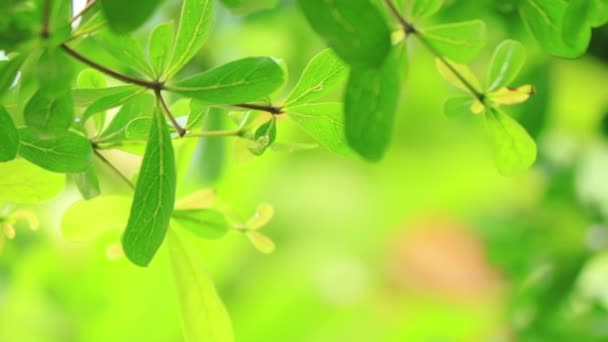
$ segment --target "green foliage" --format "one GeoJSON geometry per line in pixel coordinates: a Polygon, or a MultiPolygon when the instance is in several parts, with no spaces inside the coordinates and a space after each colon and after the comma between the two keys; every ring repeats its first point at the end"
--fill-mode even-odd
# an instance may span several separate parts
{"type": "Polygon", "coordinates": [[[23,159],[17,159],[12,161],[0,163],[0,201],[8,201],[18,203],[38,203],[49,199],[55,196],[62,191],[65,185],[65,176],[60,174],[47,171],[23,159]]]}
{"type": "Polygon", "coordinates": [[[277,4],[279,0],[221,0],[222,3],[232,11],[237,14],[242,14],[249,13],[262,10],[274,8],[277,4]]]}
{"type": "Polygon", "coordinates": [[[131,1],[113,0],[100,0],[101,7],[109,26],[115,31],[119,33],[126,33],[135,30],[148,20],[153,14],[158,6],[161,4],[162,0],[135,0],[131,1]]]}
{"type": "Polygon", "coordinates": [[[19,134],[15,125],[11,117],[4,107],[0,106],[0,162],[4,162],[12,160],[16,157],[19,146],[19,134]]]}
{"type": "Polygon", "coordinates": [[[454,61],[460,63],[467,63],[477,56],[485,44],[486,36],[485,24],[479,20],[475,20],[464,22],[438,25],[425,28],[420,30],[420,34],[423,40],[434,49],[437,53],[454,61]]]}
{"type": "Polygon", "coordinates": [[[167,125],[161,112],[157,110],[154,116],[146,150],[135,190],[128,223],[123,235],[123,247],[126,255],[135,265],[147,266],[164,240],[173,209],[176,189],[176,174],[173,148],[167,125]]]}
{"type": "Polygon", "coordinates": [[[71,92],[66,92],[60,95],[54,96],[38,90],[30,99],[26,105],[23,113],[25,122],[28,126],[46,134],[55,135],[59,135],[67,131],[72,124],[74,119],[72,95],[71,92]]]}
{"type": "Polygon", "coordinates": [[[511,84],[515,79],[524,65],[526,57],[525,49],[521,43],[511,40],[505,40],[495,50],[491,60],[486,83],[488,91],[492,91],[511,84]]]}
{"type": "Polygon", "coordinates": [[[493,141],[494,151],[498,169],[502,173],[507,175],[525,171],[535,162],[537,153],[536,145],[522,126],[509,116],[499,110],[493,109],[488,111],[485,116],[493,141]]]}

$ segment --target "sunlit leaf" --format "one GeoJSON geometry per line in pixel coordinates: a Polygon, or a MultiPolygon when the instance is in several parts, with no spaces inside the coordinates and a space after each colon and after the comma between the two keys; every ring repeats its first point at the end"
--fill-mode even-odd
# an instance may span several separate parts
{"type": "Polygon", "coordinates": [[[173,269],[180,302],[183,331],[186,341],[210,341],[232,342],[234,339],[230,317],[210,278],[201,265],[199,258],[189,247],[182,242],[175,232],[169,230],[168,243],[173,269]]]}
{"type": "Polygon", "coordinates": [[[448,60],[445,61],[450,64],[449,65],[445,63],[440,59],[436,59],[436,66],[441,76],[453,86],[470,93],[469,86],[479,93],[481,90],[481,85],[478,79],[466,65],[458,64],[448,60]]]}
{"type": "Polygon", "coordinates": [[[38,90],[29,100],[24,109],[24,119],[26,124],[32,128],[43,134],[50,135],[58,135],[64,133],[72,124],[74,117],[72,95],[69,91],[59,95],[50,95],[42,91],[38,90]]]}
{"type": "Polygon", "coordinates": [[[25,55],[18,55],[8,60],[4,60],[0,61],[0,98],[13,84],[17,75],[18,71],[25,59],[25,55]]]}
{"type": "Polygon", "coordinates": [[[63,50],[55,47],[48,47],[41,55],[36,66],[36,70],[40,88],[41,91],[51,95],[59,95],[70,91],[73,79],[75,75],[74,62],[63,50]]]}
{"type": "Polygon", "coordinates": [[[301,77],[298,83],[287,98],[284,105],[286,107],[295,106],[309,102],[320,98],[326,95],[338,85],[342,81],[347,77],[347,67],[335,54],[332,50],[328,49],[322,52],[313,58],[303,72],[301,77]]]}
{"type": "Polygon", "coordinates": [[[172,218],[182,227],[197,236],[204,239],[218,239],[224,236],[228,232],[231,227],[224,214],[215,210],[209,209],[205,209],[201,210],[176,210],[173,214],[172,218]]]}
{"type": "Polygon", "coordinates": [[[485,44],[486,38],[486,28],[484,22],[477,20],[470,21],[438,25],[418,30],[422,40],[440,55],[458,63],[467,63],[477,56],[485,44]]]}
{"type": "Polygon", "coordinates": [[[471,113],[471,108],[475,100],[472,96],[460,96],[458,97],[449,98],[444,104],[444,113],[447,117],[452,118],[464,115],[471,113]]]}
{"type": "Polygon", "coordinates": [[[416,19],[425,18],[431,16],[437,12],[441,7],[443,3],[443,0],[413,0],[409,2],[410,6],[409,6],[409,13],[411,17],[416,19]]]}
{"type": "Polygon", "coordinates": [[[273,241],[267,236],[257,231],[251,231],[246,233],[246,235],[251,242],[257,250],[265,254],[270,254],[275,251],[276,247],[273,241]]]}
{"type": "Polygon", "coordinates": [[[487,78],[487,91],[493,91],[511,84],[515,79],[524,65],[526,58],[526,54],[524,46],[519,42],[512,40],[505,40],[498,45],[494,52],[491,60],[487,78]]]}
{"type": "Polygon", "coordinates": [[[216,203],[217,199],[217,193],[212,189],[201,189],[185,197],[181,198],[176,202],[175,206],[176,210],[198,210],[209,209],[216,203]]]}
{"type": "Polygon", "coordinates": [[[254,214],[247,222],[245,225],[246,228],[252,230],[257,230],[267,225],[274,215],[274,209],[271,205],[266,203],[263,203],[258,205],[254,214]]]}
{"type": "Polygon", "coordinates": [[[534,94],[534,87],[530,85],[525,85],[520,87],[514,88],[502,88],[494,92],[487,95],[488,99],[492,102],[499,105],[512,105],[521,103],[526,101],[530,96],[534,94]]]}
{"type": "Polygon", "coordinates": [[[65,183],[65,176],[60,174],[47,171],[23,159],[16,159],[10,162],[0,163],[0,201],[20,203],[38,203],[50,199],[58,194],[63,190],[65,183]]]}
{"type": "Polygon", "coordinates": [[[0,106],[0,162],[4,162],[12,160],[16,157],[19,145],[19,134],[15,125],[9,113],[5,110],[3,106],[0,106]]]}
{"type": "Polygon", "coordinates": [[[562,30],[562,39],[568,46],[573,48],[582,47],[586,48],[589,44],[591,39],[591,27],[588,21],[595,8],[593,0],[570,0],[567,6],[563,17],[562,30]]]}
{"type": "Polygon", "coordinates": [[[335,0],[331,1],[321,0],[299,0],[298,2],[312,28],[325,39],[329,46],[348,64],[360,67],[380,67],[390,52],[390,32],[385,19],[377,7],[368,0],[335,0]]]}
{"type": "Polygon", "coordinates": [[[148,48],[149,54],[149,59],[155,74],[157,78],[160,78],[168,66],[172,55],[173,42],[175,26],[173,22],[169,22],[158,25],[153,31],[150,36],[148,48]]]}
{"type": "Polygon", "coordinates": [[[127,1],[121,0],[100,0],[102,10],[110,28],[116,32],[121,33],[127,33],[136,29],[145,23],[153,14],[162,1],[163,0],[131,0],[127,1]]]}
{"type": "Polygon", "coordinates": [[[277,4],[279,0],[221,0],[223,4],[227,7],[233,12],[239,14],[244,14],[253,12],[263,10],[274,8],[277,4]]]}
{"type": "Polygon", "coordinates": [[[125,254],[133,263],[139,266],[147,266],[164,240],[174,206],[176,187],[176,172],[173,148],[167,124],[161,111],[157,110],[154,117],[145,153],[138,178],[128,223],[123,235],[122,243],[125,254]]]}
{"type": "Polygon", "coordinates": [[[142,48],[137,40],[127,35],[118,35],[108,30],[103,30],[93,35],[93,40],[111,54],[118,62],[137,71],[142,74],[152,77],[154,74],[151,67],[148,63],[142,48]]]}
{"type": "Polygon", "coordinates": [[[86,170],[80,173],[73,174],[72,179],[83,198],[87,200],[97,197],[101,193],[99,181],[95,169],[91,166],[86,170]]]}
{"type": "Polygon", "coordinates": [[[88,140],[79,134],[69,131],[65,134],[57,137],[49,138],[42,138],[28,128],[19,128],[19,134],[21,141],[19,151],[19,155],[31,162],[50,171],[62,173],[76,173],[85,171],[90,166],[93,156],[93,150],[88,140]]]}
{"type": "Polygon", "coordinates": [[[254,144],[248,148],[252,153],[258,156],[262,155],[268,147],[272,145],[276,139],[277,130],[276,129],[276,119],[274,116],[269,120],[260,126],[256,131],[253,138],[254,140],[254,144]]]}
{"type": "Polygon", "coordinates": [[[122,229],[128,219],[131,203],[129,198],[124,196],[108,195],[104,195],[88,200],[81,200],[74,203],[67,209],[63,215],[61,223],[61,230],[64,238],[71,241],[91,241],[109,231],[122,229]]]}

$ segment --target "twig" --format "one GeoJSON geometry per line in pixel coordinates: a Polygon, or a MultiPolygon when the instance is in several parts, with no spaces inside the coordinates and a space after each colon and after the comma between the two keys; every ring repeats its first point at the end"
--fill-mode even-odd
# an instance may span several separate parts
{"type": "Polygon", "coordinates": [[[234,104],[230,106],[243,108],[247,109],[264,111],[270,113],[274,115],[279,115],[284,113],[283,109],[280,107],[278,107],[270,105],[262,105],[245,103],[242,103],[238,104],[234,104]]]}
{"type": "Polygon", "coordinates": [[[96,4],[96,0],[90,0],[86,5],[81,11],[74,15],[70,21],[70,23],[72,23],[78,19],[80,17],[81,17],[88,11],[96,4]]]}
{"type": "Polygon", "coordinates": [[[179,136],[182,137],[186,134],[186,130],[180,125],[172,114],[163,97],[160,89],[156,89],[155,92],[158,101],[160,105],[164,112],[170,120],[172,124],[176,130],[179,136]]]}

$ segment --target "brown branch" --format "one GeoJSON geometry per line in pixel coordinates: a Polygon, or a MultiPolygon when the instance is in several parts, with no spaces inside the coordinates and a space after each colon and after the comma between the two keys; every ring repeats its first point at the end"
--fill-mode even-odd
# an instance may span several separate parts
{"type": "Polygon", "coordinates": [[[86,5],[81,11],[74,15],[70,21],[70,23],[72,23],[78,19],[80,17],[81,17],[87,12],[96,4],[96,0],[90,0],[86,5]]]}
{"type": "Polygon", "coordinates": [[[243,108],[245,109],[258,110],[270,113],[274,115],[279,115],[284,113],[283,108],[270,105],[262,105],[245,103],[241,103],[239,104],[235,104],[231,105],[231,106],[243,108]]]}
{"type": "Polygon", "coordinates": [[[40,34],[43,39],[45,39],[49,38],[50,34],[49,30],[50,20],[50,12],[51,10],[50,5],[50,0],[45,0],[43,6],[42,20],[43,20],[42,24],[42,28],[40,34]]]}
{"type": "Polygon", "coordinates": [[[172,114],[163,97],[160,89],[156,89],[155,92],[158,101],[160,105],[164,112],[170,120],[172,124],[176,130],[179,136],[182,137],[186,134],[186,130],[180,125],[172,114]]]}

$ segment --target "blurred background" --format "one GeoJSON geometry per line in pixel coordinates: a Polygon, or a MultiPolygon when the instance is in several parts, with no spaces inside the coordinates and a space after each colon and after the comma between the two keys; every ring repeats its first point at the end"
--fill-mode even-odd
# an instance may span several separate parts
{"type": "MultiPolygon", "coordinates": [[[[409,66],[391,149],[383,162],[372,164],[331,154],[321,148],[290,153],[269,151],[262,157],[244,156],[233,139],[202,141],[196,154],[199,167],[193,167],[179,192],[186,193],[201,187],[214,187],[222,200],[247,218],[261,201],[274,205],[276,215],[265,231],[278,246],[272,255],[259,254],[241,234],[233,233],[218,241],[203,241],[190,236],[231,314],[237,341],[608,341],[608,181],[608,27],[596,30],[589,54],[578,60],[564,60],[548,56],[526,31],[511,1],[493,0],[448,1],[435,20],[442,23],[478,18],[488,24],[488,45],[473,67],[482,77],[494,47],[505,38],[519,39],[527,47],[529,60],[517,84],[533,83],[538,91],[530,101],[509,110],[538,141],[539,159],[532,171],[507,179],[496,172],[482,118],[472,115],[449,121],[442,113],[443,101],[455,92],[436,72],[432,56],[414,42],[409,47],[409,66]]],[[[61,196],[34,208],[42,225],[34,232],[18,224],[15,239],[0,238],[0,341],[180,341],[182,337],[177,297],[166,250],[162,249],[148,269],[138,268],[107,250],[118,239],[114,232],[89,243],[67,243],[58,229],[63,211],[79,197],[72,185],[61,196]]],[[[268,55],[283,59],[289,68],[290,84],[275,97],[277,105],[293,86],[309,59],[325,47],[291,1],[283,1],[277,9],[239,17],[218,6],[218,21],[211,39],[190,69],[204,69],[246,56],[268,55]]],[[[283,120],[278,122],[278,143],[309,143],[313,140],[292,123],[283,120]]],[[[151,24],[136,33],[144,42],[153,24],[179,17],[179,2],[167,2],[151,24]]],[[[209,116],[209,127],[232,127],[225,115],[209,116]]]]}

